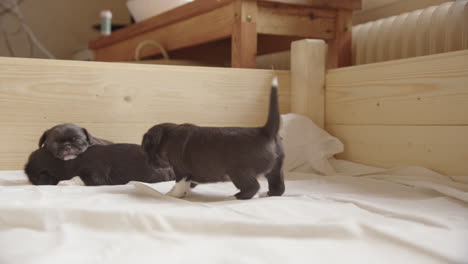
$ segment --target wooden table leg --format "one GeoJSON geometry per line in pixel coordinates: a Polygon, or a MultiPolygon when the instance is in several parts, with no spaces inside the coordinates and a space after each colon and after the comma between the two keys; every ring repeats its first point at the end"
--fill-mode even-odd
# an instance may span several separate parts
{"type": "Polygon", "coordinates": [[[254,0],[239,0],[236,2],[235,21],[233,25],[231,44],[231,61],[232,67],[243,68],[256,68],[257,40],[257,32],[256,28],[257,14],[257,2],[254,0]]]}
{"type": "Polygon", "coordinates": [[[352,10],[338,9],[337,12],[337,17],[335,29],[336,34],[334,39],[328,41],[328,49],[327,68],[333,68],[349,66],[351,65],[352,57],[352,48],[351,44],[352,38],[352,10]]]}

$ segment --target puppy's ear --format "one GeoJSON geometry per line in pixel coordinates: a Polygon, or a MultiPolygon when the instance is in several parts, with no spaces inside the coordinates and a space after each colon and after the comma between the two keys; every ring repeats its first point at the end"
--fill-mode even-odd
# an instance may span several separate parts
{"type": "Polygon", "coordinates": [[[164,129],[161,127],[159,127],[155,129],[151,129],[151,132],[148,132],[144,134],[141,146],[144,152],[149,159],[152,164],[157,166],[159,167],[163,167],[161,163],[162,161],[160,158],[159,153],[160,149],[160,145],[162,141],[164,133],[164,129]]]}
{"type": "Polygon", "coordinates": [[[151,154],[153,152],[157,152],[158,146],[160,145],[162,138],[163,134],[163,130],[162,129],[158,129],[157,131],[151,133],[149,132],[145,133],[143,139],[142,143],[142,147],[145,153],[151,154]]]}
{"type": "Polygon", "coordinates": [[[47,130],[45,131],[44,132],[40,138],[39,141],[38,145],[40,149],[42,147],[48,135],[49,130],[47,130]]]}
{"type": "Polygon", "coordinates": [[[150,149],[152,144],[152,140],[151,137],[148,132],[146,132],[143,137],[141,145],[141,147],[146,154],[150,149]]]}
{"type": "Polygon", "coordinates": [[[87,141],[90,146],[95,144],[96,143],[95,140],[91,134],[84,128],[82,128],[83,133],[85,134],[86,138],[87,141]]]}

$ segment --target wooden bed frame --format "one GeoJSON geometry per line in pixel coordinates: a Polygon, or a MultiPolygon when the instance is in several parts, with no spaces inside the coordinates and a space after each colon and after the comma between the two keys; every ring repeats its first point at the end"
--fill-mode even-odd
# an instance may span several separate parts
{"type": "Polygon", "coordinates": [[[266,117],[270,81],[273,75],[279,75],[280,93],[279,92],[281,113],[295,112],[306,115],[345,143],[345,152],[337,157],[384,168],[402,165],[420,165],[447,175],[468,175],[468,50],[387,62],[329,70],[325,69],[327,46],[322,40],[302,40],[292,43],[291,71],[149,65],[8,58],[0,58],[0,146],[0,170],[21,170],[29,153],[37,147],[39,137],[44,130],[57,123],[74,122],[88,128],[94,135],[115,141],[139,143],[144,132],[151,126],[160,122],[189,122],[201,125],[232,126],[250,126],[262,124],[266,117]]]}

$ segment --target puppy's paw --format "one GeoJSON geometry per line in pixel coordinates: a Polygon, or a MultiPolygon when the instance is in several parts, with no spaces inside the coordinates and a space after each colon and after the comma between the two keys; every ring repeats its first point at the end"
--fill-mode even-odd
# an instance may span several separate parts
{"type": "Polygon", "coordinates": [[[166,194],[166,195],[177,198],[181,198],[185,197],[188,193],[188,191],[184,191],[176,190],[173,189],[166,194]]]}
{"type": "Polygon", "coordinates": [[[86,185],[84,183],[79,176],[76,176],[69,180],[60,181],[57,185],[60,186],[82,186],[86,185]]]}
{"type": "Polygon", "coordinates": [[[186,179],[185,178],[175,183],[177,184],[175,184],[173,187],[167,194],[168,195],[177,198],[182,198],[186,196],[190,191],[190,181],[186,181],[186,179]]]}
{"type": "Polygon", "coordinates": [[[65,181],[61,181],[56,185],[61,186],[72,186],[76,184],[72,181],[70,180],[63,180],[65,181]]]}

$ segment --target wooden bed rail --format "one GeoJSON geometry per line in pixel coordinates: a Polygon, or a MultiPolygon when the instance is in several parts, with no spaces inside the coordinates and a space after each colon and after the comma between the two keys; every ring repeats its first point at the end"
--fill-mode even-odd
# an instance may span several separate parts
{"type": "Polygon", "coordinates": [[[345,152],[338,157],[380,167],[391,167],[403,165],[416,165],[423,166],[447,175],[468,175],[468,50],[460,51],[393,61],[329,70],[326,76],[326,129],[345,143],[345,152]]]}
{"type": "Polygon", "coordinates": [[[62,122],[74,122],[86,127],[96,136],[120,142],[140,142],[143,132],[157,122],[190,122],[202,125],[231,126],[250,126],[262,124],[265,120],[271,79],[274,74],[279,76],[280,90],[279,96],[281,113],[293,112],[307,115],[345,143],[345,151],[340,158],[380,167],[391,167],[403,165],[417,165],[426,167],[447,175],[467,175],[468,169],[468,50],[394,61],[336,69],[325,72],[326,48],[324,41],[302,40],[292,44],[292,72],[263,70],[168,66],[115,63],[104,63],[8,58],[0,58],[0,166],[0,170],[21,169],[29,153],[37,147],[38,138],[45,129],[62,122]]]}
{"type": "Polygon", "coordinates": [[[119,142],[140,143],[143,133],[154,124],[161,122],[187,122],[203,125],[230,126],[247,126],[262,125],[266,118],[271,81],[273,75],[278,75],[280,109],[282,113],[290,113],[290,74],[286,71],[236,69],[223,68],[165,66],[118,63],[86,62],[10,58],[0,58],[0,170],[11,170],[22,169],[29,153],[37,147],[39,138],[44,130],[58,123],[71,122],[84,126],[96,136],[119,142]]]}
{"type": "Polygon", "coordinates": [[[329,70],[325,71],[325,57],[328,49],[323,41],[315,40],[302,40],[293,43],[291,53],[291,111],[305,115],[343,141],[346,150],[337,157],[377,167],[391,167],[409,165],[422,166],[446,175],[468,175],[468,50],[447,53],[329,70]]]}

